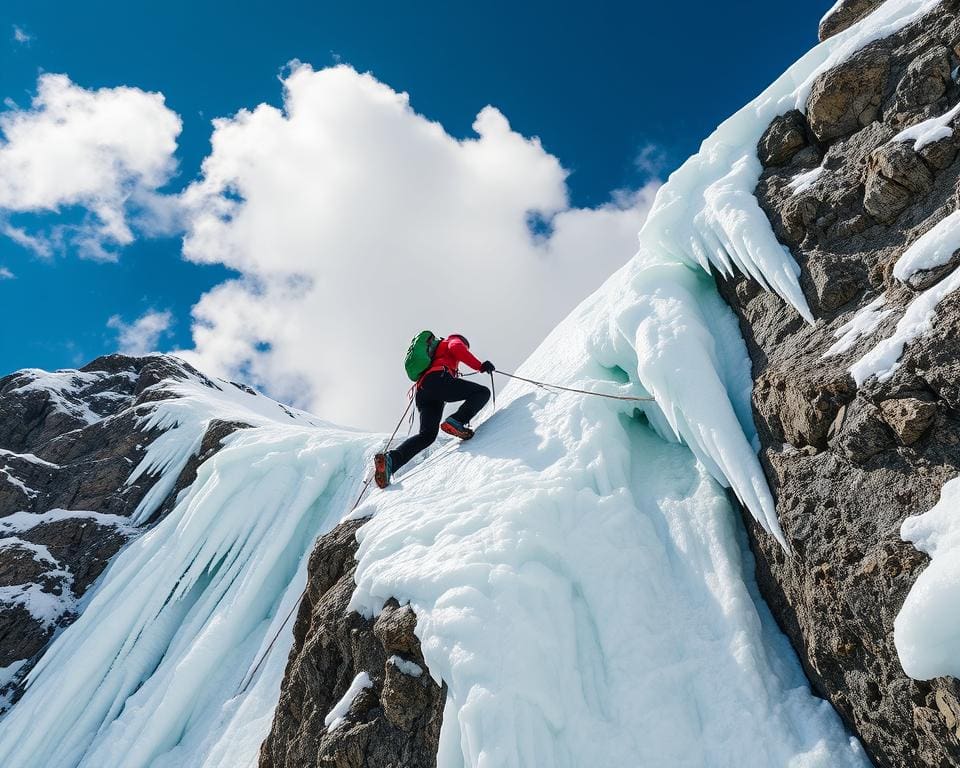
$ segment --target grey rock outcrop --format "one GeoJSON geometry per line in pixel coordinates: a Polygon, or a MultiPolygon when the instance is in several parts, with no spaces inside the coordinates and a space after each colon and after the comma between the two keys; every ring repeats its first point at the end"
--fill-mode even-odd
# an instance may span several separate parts
{"type": "Polygon", "coordinates": [[[807,106],[807,118],[811,130],[820,142],[829,142],[851,134],[875,121],[879,116],[890,68],[890,53],[881,43],[863,49],[831,71],[817,78],[813,85],[807,106]]]}
{"type": "Polygon", "coordinates": [[[840,0],[823,19],[819,26],[818,34],[821,41],[833,36],[848,28],[877,8],[884,0],[840,0]]]}
{"type": "Polygon", "coordinates": [[[416,620],[412,610],[391,599],[376,620],[365,619],[347,608],[354,589],[356,533],[363,521],[345,522],[318,540],[309,562],[308,585],[294,625],[294,644],[288,661],[270,734],[261,748],[259,768],[299,768],[306,766],[341,768],[424,768],[435,766],[446,691],[429,677],[415,632],[416,620]],[[325,723],[326,716],[347,691],[357,675],[366,672],[372,684],[354,697],[344,721],[332,730],[325,723]]]}
{"type": "MultiPolygon", "coordinates": [[[[960,90],[946,74],[960,63],[960,27],[957,2],[947,2],[888,39],[874,42],[840,66],[818,78],[804,113],[792,113],[773,122],[757,148],[765,169],[755,192],[775,232],[801,266],[801,285],[817,322],[810,326],[771,294],[753,289],[742,277],[720,283],[720,289],[737,315],[754,366],[753,406],[762,447],[761,457],[791,551],[785,552],[746,516],[762,593],[798,652],[815,690],[828,699],[860,738],[875,764],[884,768],[960,765],[960,684],[950,677],[918,682],[903,673],[893,641],[893,622],[909,590],[929,560],[898,536],[903,519],[932,508],[944,483],[960,474],[960,297],[951,294],[935,308],[931,330],[908,343],[895,370],[881,380],[871,377],[858,386],[848,369],[892,330],[909,302],[952,272],[958,261],[899,282],[892,273],[894,263],[909,245],[957,207],[960,176],[956,134],[915,151],[911,142],[890,142],[903,128],[945,112],[960,102],[960,90]],[[844,325],[881,294],[890,313],[846,349],[828,354],[844,325]],[[823,169],[807,189],[794,193],[789,181],[819,165],[823,169]],[[778,152],[769,145],[778,136],[778,152]]],[[[872,2],[840,4],[848,22],[872,2]]]]}
{"type": "Polygon", "coordinates": [[[97,579],[120,548],[171,508],[174,497],[194,479],[197,463],[218,449],[222,438],[241,425],[212,422],[199,453],[183,472],[166,502],[150,519],[135,526],[128,520],[158,478],[148,474],[127,482],[158,432],[144,429],[142,422],[158,401],[175,396],[165,387],[156,385],[192,377],[212,387],[217,386],[181,360],[167,356],[132,357],[111,355],[96,359],[79,370],[53,372],[25,370],[0,378],[0,587],[6,588],[0,603],[0,668],[15,665],[16,677],[0,691],[0,709],[18,696],[16,685],[37,660],[54,632],[76,619],[76,602],[97,579]]]}

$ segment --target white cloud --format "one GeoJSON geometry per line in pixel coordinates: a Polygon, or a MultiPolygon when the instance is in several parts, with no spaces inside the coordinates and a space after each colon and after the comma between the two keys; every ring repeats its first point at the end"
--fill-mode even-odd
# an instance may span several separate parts
{"type": "Polygon", "coordinates": [[[179,116],[165,106],[163,95],[126,87],[87,90],[72,83],[66,75],[44,74],[38,80],[38,93],[28,109],[9,106],[0,116],[0,212],[49,212],[76,205],[90,212],[82,223],[69,226],[57,225],[52,232],[18,230],[22,245],[26,237],[50,250],[60,240],[70,241],[84,257],[106,260],[116,259],[114,248],[129,244],[135,238],[128,222],[130,212],[153,207],[157,190],[170,178],[176,167],[174,156],[181,127],[179,116]]]}
{"type": "Polygon", "coordinates": [[[14,273],[6,267],[0,265],[0,280],[16,279],[14,273]]]}
{"type": "Polygon", "coordinates": [[[634,159],[634,167],[648,178],[660,178],[663,173],[667,168],[669,164],[666,154],[660,147],[654,144],[648,143],[640,148],[634,159]]]}
{"type": "Polygon", "coordinates": [[[118,348],[121,353],[132,355],[143,355],[157,350],[160,339],[169,329],[173,321],[172,312],[148,310],[131,324],[125,323],[120,316],[116,315],[110,317],[107,323],[108,327],[116,330],[118,334],[118,348]]]}
{"type": "Polygon", "coordinates": [[[475,353],[508,370],[517,365],[571,308],[634,253],[637,234],[656,187],[616,194],[612,202],[598,209],[570,208],[564,168],[539,142],[514,132],[498,109],[485,107],[474,122],[475,138],[459,140],[411,109],[407,96],[344,65],[318,71],[296,65],[285,81],[284,110],[264,105],[215,122],[211,155],[204,161],[202,177],[182,197],[191,213],[184,245],[184,256],[197,262],[226,264],[243,275],[208,292],[194,308],[194,362],[216,374],[246,377],[274,393],[341,422],[387,429],[404,405],[403,354],[411,336],[425,327],[444,335],[458,330],[470,337],[475,353]],[[531,213],[546,224],[532,235],[528,223],[531,213]]]}
{"type": "Polygon", "coordinates": [[[28,44],[33,40],[33,36],[29,34],[21,27],[17,25],[13,25],[13,32],[12,36],[14,41],[19,44],[28,44]]]}
{"type": "Polygon", "coordinates": [[[25,229],[7,224],[2,224],[0,227],[0,232],[24,248],[45,259],[51,257],[53,252],[54,247],[49,237],[38,236],[34,236],[28,233],[25,229]]]}

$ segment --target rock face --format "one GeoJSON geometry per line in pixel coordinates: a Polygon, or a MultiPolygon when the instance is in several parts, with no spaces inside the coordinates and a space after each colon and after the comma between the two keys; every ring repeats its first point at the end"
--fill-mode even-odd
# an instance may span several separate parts
{"type": "MultiPolygon", "coordinates": [[[[0,379],[0,669],[0,710],[17,697],[16,684],[36,661],[54,632],[75,619],[76,602],[99,576],[115,553],[151,521],[137,528],[128,520],[157,478],[151,475],[127,482],[156,432],[144,432],[139,422],[159,401],[173,396],[157,384],[193,377],[215,386],[183,361],[160,355],[138,358],[113,355],[97,359],[81,369],[51,373],[37,370],[20,371],[0,379]]],[[[167,512],[177,493],[192,481],[199,461],[218,449],[222,438],[240,425],[212,422],[199,453],[183,473],[167,501],[153,516],[154,521],[167,512]]]]}
{"type": "Polygon", "coordinates": [[[877,8],[884,0],[840,0],[822,20],[819,27],[819,39],[822,41],[845,30],[877,8]]]}
{"type": "Polygon", "coordinates": [[[347,609],[354,587],[356,532],[362,521],[345,522],[318,540],[309,562],[308,584],[294,627],[294,643],[286,669],[271,731],[261,748],[259,768],[304,768],[308,766],[342,768],[423,768],[435,765],[446,691],[428,675],[415,631],[416,620],[412,610],[391,600],[375,620],[368,620],[347,609]],[[363,672],[372,684],[343,705],[346,715],[342,723],[326,725],[327,717],[363,672]]]}
{"type": "MultiPolygon", "coordinates": [[[[911,142],[889,142],[902,129],[948,110],[960,101],[960,91],[948,74],[960,61],[958,3],[946,2],[925,18],[886,40],[877,41],[816,81],[805,113],[793,112],[775,120],[759,142],[758,153],[765,167],[756,193],[780,241],[789,247],[801,268],[801,284],[817,322],[811,327],[779,299],[740,278],[721,283],[721,290],[738,315],[754,368],[753,410],[762,445],[761,455],[791,552],[787,554],[746,516],[763,594],[800,655],[815,689],[832,703],[862,741],[876,765],[904,767],[960,765],[960,685],[952,677],[918,682],[903,673],[893,641],[893,621],[928,558],[899,539],[900,522],[933,506],[944,483],[960,473],[960,296],[950,294],[936,309],[930,331],[907,344],[897,369],[883,382],[872,376],[858,386],[848,369],[890,331],[914,297],[952,272],[956,262],[900,282],[892,276],[892,267],[905,248],[958,206],[959,138],[955,135],[916,150],[911,142]],[[880,295],[886,302],[876,327],[829,356],[841,328],[880,295]],[[789,181],[820,166],[819,176],[805,189],[794,193],[789,181]]],[[[843,2],[825,26],[830,35],[875,6],[876,2],[843,2]]]]}

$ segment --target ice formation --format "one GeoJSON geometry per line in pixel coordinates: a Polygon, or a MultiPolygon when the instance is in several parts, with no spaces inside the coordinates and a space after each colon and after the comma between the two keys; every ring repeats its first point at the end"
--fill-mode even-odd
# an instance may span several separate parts
{"type": "MultiPolygon", "coordinates": [[[[225,448],[199,468],[197,480],[168,516],[121,551],[82,602],[81,617],[57,638],[31,673],[29,690],[0,724],[0,764],[6,766],[174,766],[201,765],[230,767],[254,764],[279,694],[279,681],[291,638],[283,634],[254,683],[242,697],[235,696],[242,679],[297,598],[305,581],[306,558],[315,536],[334,525],[361,477],[370,436],[335,427],[224,382],[218,391],[194,379],[174,385],[180,398],[160,402],[143,427],[159,426],[168,430],[150,445],[140,471],[160,470],[164,479],[177,477],[212,419],[224,417],[253,426],[230,437],[225,448]]],[[[5,532],[39,523],[35,515],[22,514],[3,519],[5,532]]],[[[147,520],[163,497],[158,495],[138,513],[147,520]]],[[[65,514],[94,515],[54,510],[41,517],[56,519],[65,514]]]]}
{"type": "Polygon", "coordinates": [[[960,657],[956,651],[960,646],[960,592],[957,588],[960,580],[960,477],[944,484],[938,504],[924,514],[908,518],[901,526],[901,537],[930,556],[932,560],[913,585],[895,621],[894,638],[900,660],[905,672],[913,678],[924,680],[947,675],[960,678],[960,657]]]}
{"type": "MultiPolygon", "coordinates": [[[[470,443],[440,447],[434,461],[416,466],[387,491],[371,495],[357,514],[371,518],[361,529],[354,608],[374,615],[389,597],[412,603],[429,673],[448,684],[439,760],[441,768],[598,765],[865,766],[868,761],[828,704],[812,696],[795,655],[756,592],[745,536],[723,486],[729,486],[772,535],[782,537],[757,455],[750,408],[750,366],[735,318],[717,294],[709,269],[741,270],[810,318],[791,255],[778,243],[752,192],[760,172],[755,145],[772,117],[804,104],[815,77],[871,40],[888,35],[935,5],[934,0],[889,0],[865,20],[814,48],[754,101],[724,123],[663,187],[640,238],[640,252],[550,335],[521,371],[528,376],[600,390],[653,395],[657,402],[641,404],[532,391],[516,381],[500,394],[500,407],[470,443]]],[[[163,520],[126,546],[83,600],[81,617],[57,637],[29,677],[29,689],[0,724],[0,763],[6,768],[252,766],[270,723],[292,634],[286,630],[245,692],[237,691],[302,591],[311,542],[349,510],[367,462],[383,438],[336,427],[225,383],[217,391],[191,380],[177,385],[181,398],[159,402],[145,426],[165,429],[135,472],[161,476],[131,522],[147,522],[197,447],[211,418],[250,423],[199,469],[196,481],[163,520]]]]}

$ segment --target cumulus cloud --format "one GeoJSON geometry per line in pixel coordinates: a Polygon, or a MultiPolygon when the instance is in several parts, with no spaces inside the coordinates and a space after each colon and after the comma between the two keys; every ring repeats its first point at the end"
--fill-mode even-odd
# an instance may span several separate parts
{"type": "Polygon", "coordinates": [[[176,139],[182,129],[178,115],[166,107],[163,95],[126,87],[87,90],[74,84],[66,75],[45,73],[38,80],[37,94],[28,109],[8,104],[0,119],[0,213],[53,212],[68,206],[78,206],[87,213],[78,224],[58,224],[46,231],[38,222],[38,231],[6,228],[6,234],[35,252],[52,251],[64,242],[74,245],[82,256],[102,260],[115,260],[116,248],[129,244],[135,238],[129,223],[130,211],[149,210],[158,199],[155,191],[167,182],[175,170],[176,139]]]}
{"type": "Polygon", "coordinates": [[[134,355],[143,355],[157,350],[162,336],[167,333],[174,319],[170,311],[148,310],[131,324],[125,323],[119,315],[115,315],[109,318],[107,326],[117,331],[119,351],[125,354],[134,355]]]}
{"type": "Polygon", "coordinates": [[[656,185],[615,194],[608,204],[592,210],[570,207],[564,167],[535,139],[517,134],[497,108],[484,107],[472,125],[476,135],[460,141],[410,107],[408,96],[344,65],[318,71],[296,64],[284,81],[284,109],[263,105],[214,122],[211,154],[204,160],[202,177],[182,195],[189,217],[183,255],[194,262],[225,264],[242,275],[209,291],[194,308],[193,350],[186,353],[199,365],[220,375],[244,376],[278,396],[343,422],[385,429],[403,407],[406,387],[401,359],[411,336],[425,327],[444,335],[458,330],[469,337],[475,352],[507,370],[518,364],[571,308],[634,253],[637,234],[652,200],[656,185]]]}
{"type": "Polygon", "coordinates": [[[14,279],[15,277],[14,273],[6,267],[0,265],[0,280],[14,279]]]}
{"type": "Polygon", "coordinates": [[[32,35],[26,32],[23,28],[18,25],[13,25],[12,33],[13,40],[17,43],[22,45],[29,44],[33,39],[32,35]]]}

